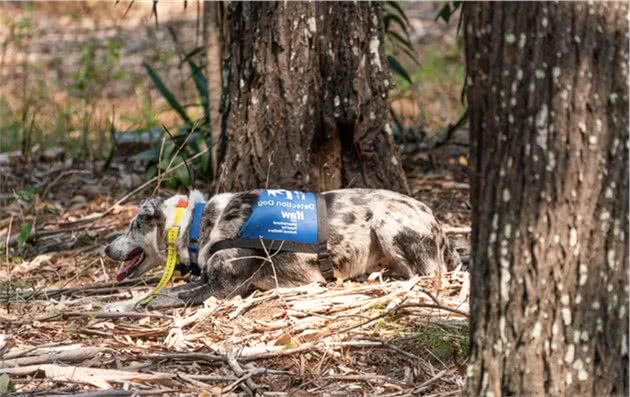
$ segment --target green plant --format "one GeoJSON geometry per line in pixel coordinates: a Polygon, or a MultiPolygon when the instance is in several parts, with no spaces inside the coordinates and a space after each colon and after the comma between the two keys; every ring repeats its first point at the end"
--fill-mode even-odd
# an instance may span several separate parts
{"type": "Polygon", "coordinates": [[[10,393],[15,392],[15,386],[13,382],[11,382],[10,378],[6,373],[1,375],[0,376],[0,394],[2,395],[10,393]]]}
{"type": "Polygon", "coordinates": [[[429,350],[437,357],[444,359],[454,356],[466,357],[469,353],[468,324],[451,324],[447,327],[432,323],[428,323],[418,328],[414,334],[416,344],[429,350]]]}
{"type": "MultiPolygon", "coordinates": [[[[397,53],[403,53],[418,66],[419,62],[415,55],[415,51],[412,45],[409,33],[409,21],[404,11],[399,2],[393,1],[386,1],[383,17],[384,30],[386,43],[387,57],[388,66],[399,86],[403,85],[402,90],[409,89],[413,84],[412,76],[395,55],[397,53]]],[[[410,140],[415,140],[422,137],[413,135],[412,132],[410,136],[399,120],[390,106],[390,113],[393,124],[393,132],[394,138],[397,143],[401,143],[410,140]]]]}
{"type": "MultiPolygon", "coordinates": [[[[401,51],[417,64],[419,62],[415,56],[415,52],[411,43],[408,29],[409,21],[404,11],[398,2],[394,1],[387,1],[385,4],[385,10],[383,19],[385,38],[391,49],[401,51]]],[[[388,64],[391,71],[402,78],[410,84],[413,84],[410,74],[407,70],[394,55],[390,53],[387,57],[388,64]]]]}
{"type": "Polygon", "coordinates": [[[22,250],[27,242],[31,235],[32,229],[32,225],[28,222],[23,222],[21,226],[21,230],[17,238],[17,243],[19,251],[20,250],[22,250]]]}
{"type": "Polygon", "coordinates": [[[213,174],[211,153],[212,137],[210,129],[209,98],[207,80],[200,67],[191,58],[200,51],[197,49],[185,56],[183,60],[189,67],[192,79],[195,85],[199,101],[198,105],[203,108],[203,117],[193,122],[193,117],[188,114],[186,110],[153,67],[146,62],[142,63],[149,77],[158,91],[170,106],[181,118],[183,125],[178,129],[178,133],[174,135],[163,126],[169,138],[161,147],[150,149],[135,156],[135,158],[149,161],[148,177],[152,177],[161,172],[185,162],[187,166],[178,168],[172,175],[164,179],[164,183],[170,187],[182,186],[187,187],[191,186],[194,181],[195,174],[200,174],[211,180],[213,174]],[[200,153],[204,150],[208,150],[192,167],[186,163],[188,158],[200,153]]]}
{"type": "Polygon", "coordinates": [[[122,79],[126,74],[121,66],[122,54],[122,47],[123,43],[118,39],[108,38],[104,45],[100,45],[98,42],[94,41],[89,42],[83,46],[81,51],[80,66],[75,75],[74,87],[76,96],[82,100],[80,120],[81,132],[81,147],[83,153],[89,153],[89,146],[88,137],[93,120],[97,101],[102,96],[103,88],[107,83],[122,79]]]}
{"type": "MultiPolygon", "coordinates": [[[[461,1],[454,1],[450,2],[446,2],[440,10],[437,15],[435,19],[436,21],[442,19],[447,25],[450,21],[450,19],[461,7],[461,1]]],[[[457,31],[459,32],[462,23],[461,12],[460,17],[458,23],[457,31]]]]}

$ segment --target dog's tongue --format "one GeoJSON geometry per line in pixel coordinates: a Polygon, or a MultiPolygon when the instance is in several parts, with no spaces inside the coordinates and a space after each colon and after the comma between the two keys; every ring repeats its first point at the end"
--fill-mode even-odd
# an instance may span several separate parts
{"type": "Polygon", "coordinates": [[[124,280],[128,275],[130,271],[134,266],[135,265],[134,263],[130,263],[124,267],[123,268],[117,275],[116,278],[119,282],[124,280]]]}

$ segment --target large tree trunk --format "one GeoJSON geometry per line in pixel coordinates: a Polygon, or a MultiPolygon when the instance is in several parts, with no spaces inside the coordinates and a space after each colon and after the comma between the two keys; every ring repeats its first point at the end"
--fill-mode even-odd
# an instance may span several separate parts
{"type": "Polygon", "coordinates": [[[406,183],[390,130],[387,96],[391,81],[383,48],[382,5],[377,3],[239,2],[230,4],[230,43],[222,104],[224,141],[220,151],[219,190],[243,190],[262,186],[285,187],[321,191],[347,186],[366,186],[405,190],[406,183]]]}
{"type": "Polygon", "coordinates": [[[628,31],[626,3],[559,3],[464,3],[468,103],[470,108],[474,262],[471,304],[471,354],[466,395],[520,395],[528,396],[628,395],[628,146],[628,31]]]}
{"type": "Polygon", "coordinates": [[[224,1],[203,1],[203,31],[204,45],[206,56],[206,73],[207,79],[209,100],[208,105],[208,113],[210,116],[210,125],[212,148],[211,147],[212,161],[212,170],[217,170],[218,144],[221,135],[220,128],[220,121],[219,108],[222,86],[222,63],[225,55],[226,39],[223,28],[224,16],[224,12],[226,5],[224,1]]]}

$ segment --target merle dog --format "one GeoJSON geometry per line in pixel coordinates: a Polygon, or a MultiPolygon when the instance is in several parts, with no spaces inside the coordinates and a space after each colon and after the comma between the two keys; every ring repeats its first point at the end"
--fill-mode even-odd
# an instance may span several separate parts
{"type": "MultiPolygon", "coordinates": [[[[426,205],[410,197],[387,190],[359,189],[344,189],[322,193],[326,203],[328,223],[328,250],[336,278],[344,279],[375,271],[386,270],[389,275],[408,278],[414,275],[424,275],[453,269],[459,262],[459,257],[451,247],[439,223],[426,205]]],[[[211,296],[222,298],[250,292],[254,288],[265,290],[278,286],[287,287],[324,281],[315,253],[278,252],[274,255],[271,262],[256,250],[244,248],[229,248],[210,254],[210,247],[217,241],[236,238],[258,199],[259,191],[217,194],[208,200],[202,214],[199,241],[199,264],[202,276],[182,286],[165,290],[149,305],[154,307],[175,306],[186,304],[199,304],[211,296]]],[[[126,262],[117,279],[140,276],[154,267],[164,265],[166,258],[166,230],[172,226],[176,203],[181,200],[189,201],[181,222],[177,245],[180,261],[185,264],[189,261],[188,245],[192,208],[196,202],[205,201],[203,194],[195,190],[188,196],[178,195],[165,200],[150,198],[142,201],[128,231],[117,238],[105,249],[106,256],[126,262]]]]}

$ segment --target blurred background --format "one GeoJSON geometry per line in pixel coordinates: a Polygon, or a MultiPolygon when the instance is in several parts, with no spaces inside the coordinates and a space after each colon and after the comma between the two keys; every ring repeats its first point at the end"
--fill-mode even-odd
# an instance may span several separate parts
{"type": "MultiPolygon", "coordinates": [[[[220,97],[220,60],[205,51],[209,31],[220,29],[225,20],[211,22],[204,18],[204,5],[198,2],[160,2],[155,9],[153,2],[4,2],[0,4],[0,152],[15,152],[54,155],[64,152],[67,156],[100,160],[107,158],[116,142],[125,142],[118,155],[136,155],[147,145],[161,137],[162,125],[174,132],[183,125],[182,111],[193,121],[204,117],[203,96],[218,105],[220,97]],[[208,93],[201,92],[195,82],[193,63],[210,81],[208,93]],[[215,59],[219,67],[208,65],[208,59],[215,59]]],[[[397,84],[390,94],[396,136],[402,144],[415,144],[402,149],[404,153],[416,150],[423,139],[441,134],[459,121],[464,111],[461,98],[464,71],[462,39],[457,36],[459,13],[452,16],[449,23],[438,17],[445,3],[402,3],[402,18],[395,12],[385,13],[385,22],[388,26],[387,52],[394,60],[389,63],[397,84]]],[[[212,120],[215,128],[218,120],[212,120]]]]}

